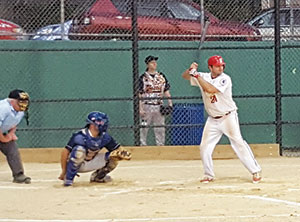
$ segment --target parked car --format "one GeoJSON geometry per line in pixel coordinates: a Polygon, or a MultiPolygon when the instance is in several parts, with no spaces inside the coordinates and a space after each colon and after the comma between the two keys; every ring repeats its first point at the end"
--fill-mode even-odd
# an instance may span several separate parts
{"type": "MultiPolygon", "coordinates": [[[[284,40],[300,40],[300,8],[281,8],[280,11],[280,27],[281,39],[284,40]]],[[[275,10],[274,8],[262,12],[262,13],[254,18],[250,21],[247,23],[258,28],[262,36],[262,40],[274,40],[275,26],[275,10]]]]}
{"type": "MultiPolygon", "coordinates": [[[[199,6],[190,0],[153,0],[149,1],[137,0],[138,27],[139,37],[140,40],[199,40],[201,37],[201,11],[199,6]]],[[[131,35],[131,0],[96,0],[94,4],[82,15],[76,19],[71,27],[70,33],[75,35],[71,35],[70,39],[82,40],[105,39],[130,39],[131,35]]],[[[221,21],[210,13],[205,11],[204,17],[210,22],[206,33],[206,40],[210,41],[217,40],[235,40],[246,41],[261,40],[256,36],[260,34],[257,29],[249,25],[236,22],[221,21]]]]}
{"type": "Polygon", "coordinates": [[[2,19],[0,19],[0,40],[22,40],[26,38],[24,34],[23,36],[24,32],[23,29],[18,25],[12,22],[2,19]]]}
{"type": "Polygon", "coordinates": [[[64,26],[64,34],[62,38],[62,28],[61,24],[56,24],[50,25],[40,28],[34,36],[29,39],[34,40],[46,40],[50,41],[59,40],[69,40],[69,33],[70,27],[73,21],[72,20],[68,20],[70,21],[65,22],[63,28],[64,26]]]}

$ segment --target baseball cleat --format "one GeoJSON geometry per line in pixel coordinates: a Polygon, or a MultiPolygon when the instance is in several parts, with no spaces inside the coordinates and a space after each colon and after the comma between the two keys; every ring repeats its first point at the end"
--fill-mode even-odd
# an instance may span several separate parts
{"type": "Polygon", "coordinates": [[[207,176],[205,177],[201,180],[199,181],[202,183],[208,183],[213,182],[214,178],[208,177],[207,176]]]}
{"type": "Polygon", "coordinates": [[[16,183],[21,183],[30,184],[31,182],[31,178],[26,176],[22,173],[23,174],[20,174],[16,176],[14,176],[13,182],[16,183]]]}
{"type": "Polygon", "coordinates": [[[96,178],[92,178],[91,177],[90,182],[105,183],[112,182],[112,178],[108,175],[105,176],[105,177],[101,179],[96,178]]]}
{"type": "Polygon", "coordinates": [[[67,187],[72,186],[73,182],[73,180],[69,180],[65,179],[64,182],[64,186],[67,187]]]}
{"type": "Polygon", "coordinates": [[[255,184],[259,183],[262,179],[262,178],[259,172],[253,174],[252,182],[255,184]]]}

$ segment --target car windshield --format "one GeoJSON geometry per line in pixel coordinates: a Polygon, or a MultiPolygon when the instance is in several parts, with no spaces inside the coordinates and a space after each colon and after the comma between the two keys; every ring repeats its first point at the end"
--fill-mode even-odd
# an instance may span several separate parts
{"type": "Polygon", "coordinates": [[[294,25],[298,25],[299,27],[300,23],[300,10],[298,9],[294,9],[293,12],[294,25]]]}
{"type": "MultiPolygon", "coordinates": [[[[137,0],[137,15],[142,16],[169,17],[179,19],[198,20],[201,14],[201,12],[195,8],[193,6],[177,0],[170,0],[166,1],[158,0],[137,0]]],[[[126,14],[130,14],[131,6],[131,0],[111,0],[115,7],[122,13],[126,14]]]]}
{"type": "Polygon", "coordinates": [[[132,0],[111,0],[111,1],[116,8],[122,13],[126,14],[130,14],[131,12],[131,4],[132,0]]]}
{"type": "Polygon", "coordinates": [[[168,1],[168,7],[170,11],[171,11],[175,18],[179,19],[198,20],[202,13],[191,5],[186,4],[182,2],[170,1],[168,1]]]}
{"type": "Polygon", "coordinates": [[[155,0],[149,1],[138,0],[137,3],[137,14],[141,16],[154,16],[158,17],[163,16],[166,14],[167,8],[166,10],[166,5],[164,1],[155,0]]]}
{"type": "MultiPolygon", "coordinates": [[[[282,26],[286,26],[290,24],[290,11],[288,10],[282,10],[284,11],[280,11],[280,25],[282,26]]],[[[270,20],[270,25],[275,25],[275,12],[273,12],[270,20]]]]}
{"type": "MultiPolygon", "coordinates": [[[[165,1],[157,0],[150,0],[152,1],[146,0],[138,0],[136,1],[137,5],[137,14],[141,16],[163,16],[165,8],[166,3],[165,1]]],[[[111,0],[111,1],[114,5],[120,12],[125,14],[130,15],[131,11],[131,4],[132,0],[111,0]]]]}

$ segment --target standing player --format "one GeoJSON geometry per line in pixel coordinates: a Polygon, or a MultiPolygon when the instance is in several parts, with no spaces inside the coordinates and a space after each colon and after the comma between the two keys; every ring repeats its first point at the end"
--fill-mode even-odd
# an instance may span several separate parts
{"type": "Polygon", "coordinates": [[[28,93],[24,92],[23,90],[15,89],[9,93],[8,98],[0,101],[0,151],[5,155],[13,176],[13,182],[17,183],[21,183],[30,184],[32,178],[25,176],[23,167],[19,151],[16,142],[18,138],[15,133],[18,125],[21,121],[23,117],[25,112],[29,109],[29,97],[28,93]]]}
{"type": "Polygon", "coordinates": [[[120,160],[131,160],[131,154],[127,151],[121,148],[119,144],[107,133],[108,124],[109,122],[108,117],[105,113],[99,112],[91,112],[87,117],[86,121],[87,123],[85,128],[76,133],[73,134],[67,145],[63,150],[61,156],[61,163],[62,171],[58,179],[64,180],[64,186],[71,186],[73,183],[74,177],[79,173],[94,171],[91,175],[90,182],[97,182],[101,183],[110,181],[111,179],[108,173],[115,169],[120,160]],[[105,147],[109,152],[98,152],[105,147]]]}
{"type": "Polygon", "coordinates": [[[229,139],[232,147],[236,154],[243,164],[253,176],[252,179],[253,183],[258,183],[262,179],[260,175],[261,168],[255,159],[251,149],[247,143],[242,138],[240,130],[236,105],[232,98],[232,84],[231,79],[227,74],[223,73],[225,66],[225,62],[221,56],[216,55],[209,58],[208,61],[208,66],[210,73],[197,72],[198,64],[196,63],[192,63],[189,68],[182,74],[183,79],[190,80],[191,85],[198,85],[201,89],[203,100],[208,117],[204,129],[202,139],[200,146],[200,153],[204,169],[204,177],[200,182],[208,183],[214,180],[215,176],[213,169],[212,152],[224,133],[229,139]]]}
{"type": "MultiPolygon", "coordinates": [[[[171,98],[170,89],[170,85],[165,75],[157,71],[157,63],[158,57],[151,56],[145,57],[145,63],[147,64],[147,68],[144,74],[141,75],[139,79],[139,97],[148,100],[140,100],[140,109],[139,111],[143,126],[144,125],[149,125],[153,123],[153,125],[165,125],[165,118],[161,111],[161,107],[163,104],[163,97],[168,98],[168,106],[172,109],[173,106],[171,98]]],[[[165,127],[155,127],[154,130],[156,142],[156,146],[163,146],[165,143],[165,127]]],[[[140,130],[141,134],[140,136],[140,140],[142,147],[147,145],[146,141],[149,128],[145,127],[140,130]]]]}

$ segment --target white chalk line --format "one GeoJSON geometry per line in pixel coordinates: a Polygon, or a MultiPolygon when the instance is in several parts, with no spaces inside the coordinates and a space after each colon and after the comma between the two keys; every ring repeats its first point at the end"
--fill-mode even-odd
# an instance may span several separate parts
{"type": "Polygon", "coordinates": [[[173,220],[180,221],[187,221],[185,220],[192,221],[190,220],[198,221],[204,219],[227,219],[225,218],[232,219],[240,219],[255,218],[259,218],[264,217],[262,218],[285,217],[299,217],[300,215],[300,214],[276,214],[268,215],[262,214],[260,215],[251,215],[223,216],[225,215],[219,216],[208,216],[186,217],[171,217],[149,218],[139,218],[117,219],[91,219],[87,220],[79,219],[75,220],[71,219],[70,220],[66,219],[60,220],[62,219],[18,219],[0,218],[0,222],[46,222],[44,221],[51,222],[122,222],[143,221],[175,221],[173,220]]]}
{"type": "Polygon", "coordinates": [[[287,205],[300,207],[300,203],[291,201],[283,200],[272,198],[259,196],[251,195],[247,195],[244,197],[251,199],[256,199],[272,202],[279,203],[283,203],[287,205]]]}
{"type": "MultiPolygon", "coordinates": [[[[261,200],[269,202],[284,204],[290,206],[296,207],[300,207],[300,203],[286,200],[282,200],[273,198],[259,196],[249,195],[216,195],[214,196],[227,197],[231,197],[229,198],[235,197],[253,199],[261,200]]],[[[98,187],[97,188],[93,188],[96,191],[100,190],[107,191],[111,191],[109,192],[104,193],[104,195],[100,197],[100,199],[104,199],[112,195],[127,194],[135,192],[144,191],[151,189],[156,189],[161,187],[143,187],[135,189],[117,189],[114,191],[113,189],[107,188],[102,189],[98,187]]],[[[15,189],[34,190],[38,190],[47,189],[47,187],[33,187],[29,185],[25,185],[20,187],[12,186],[0,186],[0,189],[15,189]]],[[[206,187],[204,188],[211,189],[233,189],[239,187],[237,186],[215,186],[213,187],[206,187]]],[[[175,190],[196,190],[193,188],[172,188],[175,190]]],[[[85,187],[84,190],[91,190],[91,189],[85,187]]]]}
{"type": "Polygon", "coordinates": [[[0,189],[14,189],[29,190],[34,190],[49,189],[46,187],[34,187],[27,185],[23,185],[25,186],[0,186],[0,189]]]}
{"type": "MultiPolygon", "coordinates": [[[[165,165],[155,166],[151,166],[151,169],[158,168],[156,169],[161,169],[161,168],[165,169],[170,168],[202,168],[202,165],[200,160],[199,159],[199,164],[191,165],[184,165],[186,164],[178,165],[165,165]]],[[[57,168],[53,169],[26,169],[26,172],[60,172],[61,170],[60,168],[57,168]]],[[[147,169],[150,167],[147,165],[143,166],[118,166],[118,168],[119,170],[124,169],[147,169]]],[[[291,166],[290,165],[276,164],[267,164],[269,168],[270,167],[286,167],[291,168],[291,166]]],[[[1,171],[0,174],[7,174],[7,173],[11,174],[11,171],[7,170],[5,171],[1,171]]],[[[227,168],[232,168],[230,167],[236,168],[236,165],[226,165],[227,168]]],[[[224,166],[215,166],[215,168],[221,167],[223,168],[226,166],[222,165],[224,166]]],[[[300,167],[300,165],[295,165],[294,163],[293,167],[300,167]]]]}
{"type": "MultiPolygon", "coordinates": [[[[271,202],[283,203],[287,205],[294,206],[300,206],[300,203],[289,201],[272,198],[263,197],[259,196],[253,196],[247,195],[249,196],[239,196],[241,197],[245,197],[251,199],[258,199],[271,202]]],[[[37,187],[29,185],[24,185],[26,186],[0,186],[0,189],[47,189],[47,187],[37,187]]],[[[108,193],[109,194],[105,196],[116,194],[125,193],[135,192],[151,188],[152,187],[149,187],[145,188],[141,188],[133,190],[131,189],[125,189],[108,193]]],[[[167,185],[187,183],[187,180],[183,180],[181,181],[162,181],[157,184],[161,185],[165,184],[167,185]]],[[[42,169],[34,170],[27,170],[30,172],[49,172],[60,171],[59,167],[56,169],[46,169],[40,170],[42,169]]],[[[165,166],[153,166],[150,168],[182,168],[183,166],[181,165],[169,165],[165,166]]],[[[119,169],[126,168],[134,168],[139,169],[144,168],[148,168],[148,166],[120,166],[119,169]]],[[[38,179],[40,180],[35,180],[33,181],[40,182],[58,182],[58,180],[46,180],[38,179]]],[[[190,168],[199,167],[198,163],[197,165],[193,166],[184,166],[186,168],[190,168]]],[[[235,188],[235,186],[223,186],[224,189],[225,188],[235,188]]],[[[276,166],[286,166],[291,167],[288,165],[273,165],[276,166]]],[[[2,170],[1,174],[6,173],[10,173],[10,171],[3,172],[2,170]]],[[[191,189],[189,188],[181,188],[181,190],[191,189]]],[[[230,166],[235,167],[237,166],[233,165],[227,165],[226,167],[230,166]]],[[[0,182],[1,183],[12,183],[10,182],[0,182]]],[[[222,187],[216,186],[216,188],[222,188],[222,187]]],[[[213,189],[213,187],[209,187],[209,189],[213,189]]],[[[189,181],[193,181],[195,180],[191,180],[189,181]]],[[[158,187],[153,187],[156,188],[158,187]]]]}
{"type": "Polygon", "coordinates": [[[170,185],[183,184],[187,184],[185,183],[200,181],[200,179],[188,179],[184,180],[177,180],[165,181],[161,181],[156,184],[160,185],[170,185]]]}
{"type": "MultiPolygon", "coordinates": [[[[26,172],[59,172],[62,170],[59,168],[55,169],[44,169],[30,170],[26,170],[26,172]]],[[[0,174],[11,174],[11,171],[5,170],[7,171],[1,171],[0,174]]]]}
{"type": "MultiPolygon", "coordinates": [[[[289,206],[293,206],[300,207],[300,203],[291,201],[278,199],[274,198],[266,197],[251,195],[216,195],[214,196],[229,197],[235,197],[253,199],[263,200],[264,201],[278,203],[284,204],[289,206]]],[[[101,195],[100,199],[104,199],[109,196],[112,195],[127,194],[140,191],[145,191],[151,189],[158,189],[163,187],[153,186],[155,187],[142,187],[134,189],[118,189],[114,190],[109,188],[100,189],[102,188],[97,187],[91,188],[97,191],[98,190],[104,190],[109,191],[111,192],[106,192],[102,197],[101,195]]],[[[47,187],[42,187],[26,185],[21,187],[13,186],[0,186],[0,189],[37,189],[47,189],[47,187]]],[[[237,186],[211,186],[207,187],[202,187],[205,189],[233,189],[239,187],[237,186]]],[[[195,188],[177,188],[171,187],[172,189],[177,190],[195,190],[195,188]]],[[[169,183],[167,184],[169,185],[173,185],[169,182],[173,182],[171,181],[164,181],[169,183]]],[[[91,190],[89,188],[85,187],[82,189],[89,190],[91,190]]],[[[161,182],[157,183],[158,184],[164,184],[162,180],[161,182]]],[[[185,181],[180,181],[180,183],[184,182],[185,181]]],[[[178,182],[179,181],[172,181],[174,182],[178,182]]]]}
{"type": "MultiPolygon", "coordinates": [[[[188,165],[190,166],[184,165],[174,165],[156,166],[151,166],[151,169],[156,168],[164,168],[162,169],[171,168],[200,168],[201,166],[200,162],[199,164],[195,165],[188,165]]],[[[57,168],[53,169],[26,169],[26,172],[56,172],[56,171],[60,172],[61,170],[60,168],[57,168]]],[[[117,170],[118,169],[149,169],[149,166],[145,165],[147,166],[118,166],[117,170]]],[[[11,174],[11,171],[7,170],[5,171],[1,171],[0,174],[7,174],[7,173],[11,174]]]]}
{"type": "MultiPolygon", "coordinates": [[[[268,202],[279,203],[284,204],[289,206],[293,206],[300,207],[300,203],[286,200],[282,200],[274,198],[265,197],[252,195],[213,195],[215,196],[228,197],[232,198],[233,197],[243,198],[254,199],[262,200],[268,202]]],[[[148,190],[152,188],[156,189],[161,187],[140,187],[142,188],[132,189],[125,189],[108,193],[107,194],[107,195],[102,196],[101,199],[103,199],[109,195],[129,193],[148,190]]],[[[196,190],[193,188],[172,188],[175,190],[196,190]]],[[[216,186],[215,187],[216,189],[220,189],[220,187],[216,186]]],[[[212,187],[208,187],[206,188],[213,189],[212,187]]],[[[236,188],[233,186],[229,188],[236,188]]],[[[225,188],[228,188],[228,186],[225,186],[225,188]]],[[[208,194],[211,195],[213,194],[208,194]]]]}
{"type": "Polygon", "coordinates": [[[253,199],[262,200],[267,202],[280,203],[290,206],[293,206],[300,207],[300,203],[291,201],[278,199],[274,198],[260,196],[252,195],[225,195],[219,194],[214,196],[225,197],[233,197],[244,198],[253,199]]]}
{"type": "MultiPolygon", "coordinates": [[[[82,221],[89,222],[89,221],[94,222],[102,222],[109,221],[113,222],[122,221],[156,221],[160,220],[161,221],[166,220],[164,221],[171,220],[189,220],[194,219],[192,220],[202,219],[235,218],[256,218],[261,216],[246,215],[241,216],[219,216],[197,217],[179,217],[157,218],[143,218],[121,219],[95,220],[37,220],[15,219],[1,219],[0,217],[0,221],[14,222],[31,222],[29,221],[36,222],[42,221],[57,222],[59,221],[64,222],[78,222],[82,221]]],[[[233,197],[253,199],[282,204],[295,207],[300,207],[300,203],[286,200],[282,200],[274,198],[265,197],[252,195],[214,195],[221,197],[228,197],[232,198],[233,197]]],[[[135,189],[121,189],[115,190],[108,188],[100,189],[101,190],[106,190],[112,192],[107,192],[99,199],[104,199],[111,195],[128,194],[130,193],[148,190],[152,187],[142,187],[135,189]]],[[[13,189],[47,189],[44,187],[31,187],[28,185],[20,187],[11,187],[7,186],[7,187],[0,186],[0,188],[13,189]]],[[[292,215],[286,214],[284,215],[270,215],[273,217],[286,217],[292,215]]],[[[238,186],[221,186],[221,187],[226,188],[234,188],[238,186]]],[[[191,188],[180,188],[180,190],[191,190],[191,188]]],[[[300,215],[294,213],[293,216],[300,216],[300,215]]],[[[215,188],[221,188],[219,186],[215,186],[215,188]]],[[[99,190],[99,187],[93,189],[99,190]]],[[[212,187],[208,187],[206,188],[212,189],[212,187]]],[[[160,187],[154,187],[155,189],[160,187]]],[[[176,190],[176,188],[173,189],[176,190]]],[[[83,188],[86,189],[88,188],[83,188]]]]}
{"type": "Polygon", "coordinates": [[[298,188],[288,188],[288,191],[294,192],[295,191],[300,191],[300,189],[298,188]]]}

